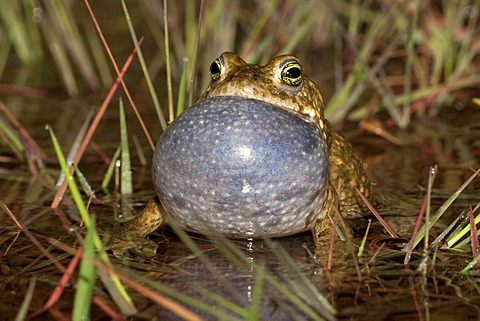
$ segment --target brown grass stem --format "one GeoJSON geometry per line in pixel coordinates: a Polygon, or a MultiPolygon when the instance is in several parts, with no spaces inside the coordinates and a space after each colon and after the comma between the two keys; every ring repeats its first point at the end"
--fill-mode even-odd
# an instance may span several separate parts
{"type": "MultiPolygon", "coordinates": [[[[117,75],[117,79],[116,84],[118,80],[120,80],[122,87],[129,102],[135,114],[146,137],[153,151],[155,146],[151,137],[136,106],[126,85],[123,79],[124,73],[120,72],[119,68],[107,42],[99,25],[95,15],[90,5],[88,0],[84,0],[92,20],[98,33],[111,62],[114,68],[117,75]]],[[[166,127],[165,121],[160,117],[162,128],[166,127]]],[[[140,46],[143,41],[142,37],[137,43],[136,41],[137,46],[140,46]]],[[[135,47],[134,53],[138,51],[135,47]]]]}
{"type": "Polygon", "coordinates": [[[409,263],[411,258],[411,253],[412,255],[414,241],[415,239],[421,224],[422,219],[424,215],[426,208],[427,201],[427,197],[424,197],[419,214],[418,214],[416,222],[409,242],[406,247],[405,252],[406,252],[404,262],[404,264],[406,267],[409,263]]]}
{"type": "Polygon", "coordinates": [[[57,285],[42,308],[32,313],[28,316],[28,320],[34,318],[42,314],[46,311],[50,309],[53,305],[57,303],[61,296],[64,290],[67,286],[79,262],[82,255],[82,245],[76,251],[74,255],[66,269],[57,285]]]}
{"type": "Polygon", "coordinates": [[[64,266],[48,251],[42,245],[33,235],[15,216],[6,205],[6,204],[0,201],[0,208],[14,221],[17,226],[19,230],[23,232],[37,249],[53,263],[63,274],[66,270],[64,266]]]}
{"type": "MultiPolygon", "coordinates": [[[[470,235],[473,258],[473,259],[480,254],[479,249],[479,244],[478,235],[476,227],[475,220],[472,209],[471,205],[468,213],[470,222],[470,235]]],[[[476,270],[480,269],[480,262],[478,262],[471,268],[476,270]]]]}
{"type": "Polygon", "coordinates": [[[356,186],[355,189],[358,194],[361,198],[364,203],[374,215],[377,219],[391,236],[394,238],[399,238],[399,237],[395,232],[383,218],[378,212],[366,198],[360,191],[356,186]]]}

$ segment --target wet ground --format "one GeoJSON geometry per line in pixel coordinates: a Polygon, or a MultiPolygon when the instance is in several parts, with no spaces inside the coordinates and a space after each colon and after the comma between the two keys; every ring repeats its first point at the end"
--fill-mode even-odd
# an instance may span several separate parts
{"type": "MultiPolygon", "coordinates": [[[[461,251],[429,250],[425,268],[420,268],[424,255],[421,250],[414,254],[408,267],[403,264],[405,253],[400,250],[407,240],[392,240],[378,227],[371,232],[363,256],[357,257],[359,238],[350,246],[338,240],[334,241],[332,266],[328,268],[327,245],[324,256],[313,257],[313,241],[309,233],[279,239],[246,241],[218,239],[209,240],[202,236],[190,234],[190,239],[196,247],[186,245],[168,226],[150,238],[160,245],[157,254],[152,257],[132,256],[122,260],[112,259],[118,268],[145,276],[159,292],[183,302],[189,297],[199,300],[187,306],[205,319],[218,319],[217,311],[228,310],[232,318],[245,319],[235,306],[247,307],[261,297],[257,311],[261,320],[294,320],[313,319],[319,315],[329,319],[335,318],[324,306],[316,291],[322,293],[337,310],[338,320],[480,320],[480,283],[478,278],[457,273],[473,258],[468,244],[461,251]],[[291,256],[297,269],[278,251],[279,246],[291,256]],[[272,279],[258,276],[265,270],[272,279]],[[171,288],[174,292],[166,291],[163,286],[171,288]]],[[[47,258],[3,211],[0,217],[0,291],[3,295],[0,305],[0,320],[13,320],[34,277],[37,282],[29,312],[41,308],[63,275],[61,268],[68,265],[73,257],[64,247],[78,247],[77,234],[83,231],[77,210],[69,198],[65,198],[58,210],[49,209],[54,193],[51,182],[32,178],[27,166],[2,149],[2,154],[11,158],[1,163],[0,198],[52,257],[47,258]]],[[[413,215],[420,210],[420,199],[424,196],[430,166],[438,164],[438,174],[434,186],[432,213],[477,169],[480,161],[480,120],[478,108],[467,101],[457,102],[433,119],[415,121],[408,130],[383,128],[397,140],[392,141],[366,130],[358,130],[356,123],[344,127],[344,131],[368,163],[371,177],[380,189],[415,200],[418,206],[409,207],[406,214],[413,215]]],[[[5,102],[48,155],[47,177],[54,181],[58,172],[52,146],[44,127],[48,123],[52,126],[66,151],[81,123],[95,99],[35,99],[6,97],[5,102]]],[[[108,194],[99,190],[96,195],[104,204],[92,202],[89,212],[96,216],[98,229],[103,237],[108,235],[120,210],[126,208],[112,184],[108,194]]],[[[117,107],[112,105],[93,139],[109,158],[118,144],[117,107]]],[[[133,156],[135,191],[130,201],[134,211],[139,211],[153,194],[148,166],[141,166],[137,157],[133,156]]],[[[178,320],[176,316],[131,289],[139,314],[129,320],[178,320]]],[[[93,149],[89,149],[80,166],[93,188],[98,188],[107,166],[93,149]]],[[[450,219],[480,202],[480,181],[477,177],[450,210],[450,219]]],[[[108,320],[98,301],[114,306],[100,282],[95,291],[95,303],[91,320],[108,320]]],[[[69,317],[76,283],[71,283],[53,310],[69,317]]],[[[133,121],[129,126],[132,132],[137,134],[143,146],[148,146],[133,121]]],[[[52,312],[33,318],[40,320],[55,319],[52,312]]],[[[153,122],[147,124],[154,132],[159,130],[154,117],[147,117],[153,122]]],[[[150,158],[150,151],[144,147],[145,154],[150,158]]]]}

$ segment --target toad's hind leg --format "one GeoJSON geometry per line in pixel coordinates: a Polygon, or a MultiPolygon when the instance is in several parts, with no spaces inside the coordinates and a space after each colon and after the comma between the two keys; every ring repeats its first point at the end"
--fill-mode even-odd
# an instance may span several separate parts
{"type": "Polygon", "coordinates": [[[340,235],[341,238],[349,240],[353,235],[351,228],[345,222],[340,213],[337,193],[333,185],[329,182],[327,190],[327,195],[323,206],[319,213],[315,222],[311,229],[317,251],[320,249],[324,249],[325,245],[330,241],[332,233],[336,233],[340,235]]]}
{"type": "Polygon", "coordinates": [[[343,218],[352,219],[365,216],[368,210],[358,193],[357,190],[369,200],[373,193],[370,181],[366,173],[360,158],[349,141],[339,132],[332,127],[331,124],[327,123],[329,133],[328,137],[329,159],[329,169],[328,173],[329,181],[335,191],[331,196],[338,204],[338,208],[343,218]]]}

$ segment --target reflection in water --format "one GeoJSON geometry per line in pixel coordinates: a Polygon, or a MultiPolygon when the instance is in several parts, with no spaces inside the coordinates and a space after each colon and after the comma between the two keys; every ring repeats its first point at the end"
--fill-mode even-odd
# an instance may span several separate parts
{"type": "MultiPolygon", "coordinates": [[[[410,266],[403,266],[404,253],[387,249],[379,239],[383,233],[378,231],[370,239],[366,255],[356,258],[356,249],[347,249],[339,240],[335,245],[332,271],[324,271],[326,258],[319,258],[320,264],[316,263],[302,245],[313,251],[313,243],[310,233],[273,240],[274,244],[281,245],[307,278],[339,311],[338,318],[342,320],[393,320],[414,319],[419,317],[414,303],[428,302],[433,315],[449,317],[454,310],[456,319],[478,319],[480,296],[478,292],[478,280],[459,276],[456,272],[471,259],[471,250],[467,248],[464,253],[437,252],[441,259],[428,266],[436,273],[428,274],[425,281],[415,270],[422,260],[421,252],[413,254],[410,266]]],[[[192,251],[178,237],[167,229],[164,235],[153,238],[160,246],[158,254],[149,260],[136,256],[124,262],[114,261],[122,267],[127,264],[130,270],[170,287],[179,293],[200,300],[202,307],[186,305],[209,320],[216,319],[216,312],[228,309],[218,299],[228,300],[233,306],[250,307],[258,294],[262,297],[259,313],[263,320],[301,320],[309,318],[292,301],[295,297],[307,302],[306,306],[321,315],[328,315],[318,298],[287,262],[277,255],[276,248],[261,240],[208,241],[204,236],[190,235],[200,250],[192,251]],[[284,285],[289,293],[282,292],[275,285],[275,281],[284,285]]],[[[451,115],[445,118],[449,124],[431,121],[412,128],[412,134],[403,146],[393,146],[376,137],[368,136],[367,148],[374,174],[379,185],[398,190],[406,187],[416,195],[423,195],[416,185],[424,186],[428,177],[426,170],[434,163],[440,164],[435,187],[436,197],[449,196],[471,173],[467,166],[477,168],[479,164],[478,130],[479,114],[476,108],[476,112],[452,119],[451,115]],[[378,147],[378,153],[374,153],[372,146],[378,147]],[[436,150],[425,147],[435,146],[436,150]]],[[[65,268],[70,263],[72,256],[50,242],[55,238],[76,249],[79,243],[71,227],[83,234],[78,212],[67,196],[58,212],[48,209],[53,193],[42,181],[31,179],[26,166],[14,163],[1,166],[8,176],[0,182],[0,197],[15,215],[65,268]]],[[[17,311],[25,295],[26,286],[33,275],[41,276],[41,286],[37,288],[32,308],[40,308],[63,275],[19,229],[3,212],[0,218],[2,228],[0,289],[4,295],[0,312],[17,311]]],[[[7,101],[29,132],[36,138],[48,155],[53,155],[48,133],[44,131],[44,123],[50,123],[55,130],[63,146],[69,146],[91,105],[83,100],[27,100],[7,101]]],[[[94,139],[106,155],[111,156],[117,147],[118,136],[116,116],[117,110],[108,112],[94,139]]],[[[153,194],[148,167],[142,168],[134,156],[136,193],[132,196],[141,208],[153,194]],[[139,175],[144,170],[147,176],[139,175]]],[[[91,149],[86,156],[79,165],[92,186],[97,189],[107,167],[91,149]]],[[[144,315],[165,320],[179,320],[176,316],[131,291],[144,315]]],[[[104,205],[91,205],[90,212],[97,217],[99,231],[103,236],[111,229],[114,215],[112,208],[104,205]]],[[[469,190],[462,195],[467,203],[478,204],[479,181],[475,179],[469,190]]],[[[60,303],[65,310],[71,309],[74,287],[68,287],[60,303]]],[[[104,200],[113,204],[119,201],[112,196],[98,195],[104,200]]],[[[457,214],[469,206],[456,201],[461,208],[452,210],[457,214]]],[[[98,307],[94,307],[93,315],[105,316],[98,307]]],[[[131,134],[139,133],[139,129],[132,125],[131,134]]],[[[244,149],[241,153],[246,158],[250,153],[244,149]]],[[[242,315],[237,314],[237,319],[245,319],[242,315]]],[[[56,166],[55,160],[51,158],[52,166],[56,166]]],[[[152,152],[145,148],[148,157],[152,152]]],[[[437,208],[438,200],[432,205],[437,208]]]]}
{"type": "MultiPolygon", "coordinates": [[[[277,256],[275,248],[282,247],[288,253],[306,275],[314,275],[319,266],[313,260],[305,250],[299,251],[303,244],[313,248],[312,238],[308,233],[297,236],[275,239],[272,246],[259,239],[238,240],[230,241],[223,239],[210,242],[202,236],[191,235],[192,239],[199,248],[202,255],[192,257],[192,252],[185,248],[185,244],[166,231],[168,242],[156,259],[173,268],[169,272],[162,275],[158,280],[163,284],[170,285],[181,293],[206,303],[211,309],[219,311],[225,309],[219,300],[228,300],[232,304],[247,308],[261,297],[261,304],[258,308],[259,317],[263,320],[303,320],[308,319],[306,314],[295,306],[288,297],[275,286],[279,283],[289,293],[303,301],[301,293],[309,293],[305,283],[277,256]],[[294,287],[291,282],[297,283],[294,287]],[[180,265],[175,264],[181,261],[180,265]]],[[[331,315],[325,312],[321,302],[312,296],[306,303],[317,313],[331,319],[331,315]]],[[[192,309],[207,320],[215,320],[211,311],[194,308],[192,309]]],[[[174,320],[178,318],[169,311],[163,310],[158,315],[161,320],[174,320]]],[[[246,317],[238,314],[237,318],[241,320],[246,317]]]]}

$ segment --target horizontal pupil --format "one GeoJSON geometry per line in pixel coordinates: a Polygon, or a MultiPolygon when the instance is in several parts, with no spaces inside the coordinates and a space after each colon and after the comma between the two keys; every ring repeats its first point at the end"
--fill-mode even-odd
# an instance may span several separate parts
{"type": "Polygon", "coordinates": [[[294,68],[290,68],[287,72],[287,76],[291,78],[299,78],[301,75],[300,69],[296,67],[292,67],[294,68]]]}

